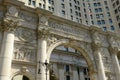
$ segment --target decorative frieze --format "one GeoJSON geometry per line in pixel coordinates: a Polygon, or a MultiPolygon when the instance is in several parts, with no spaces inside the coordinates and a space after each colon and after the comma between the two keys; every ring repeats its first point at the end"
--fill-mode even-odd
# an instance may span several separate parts
{"type": "Polygon", "coordinates": [[[27,22],[29,22],[29,24],[36,24],[37,22],[37,18],[33,16],[31,16],[33,15],[26,12],[21,12],[23,11],[19,12],[19,17],[27,22]]]}
{"type": "Polygon", "coordinates": [[[70,38],[75,38],[81,40],[91,41],[91,40],[90,36],[88,32],[77,27],[74,27],[68,24],[56,22],[57,21],[49,21],[48,24],[51,29],[51,32],[55,33],[56,32],[57,35],[58,32],[62,33],[62,36],[65,36],[70,38]],[[53,31],[52,32],[52,30],[53,30],[53,31]],[[75,37],[73,37],[73,36],[74,36],[75,37]],[[55,30],[56,30],[56,31],[55,31],[55,30]]]}
{"type": "Polygon", "coordinates": [[[36,60],[36,49],[33,47],[23,45],[17,44],[15,44],[15,47],[13,56],[13,60],[21,61],[30,62],[35,62],[36,60]]]}

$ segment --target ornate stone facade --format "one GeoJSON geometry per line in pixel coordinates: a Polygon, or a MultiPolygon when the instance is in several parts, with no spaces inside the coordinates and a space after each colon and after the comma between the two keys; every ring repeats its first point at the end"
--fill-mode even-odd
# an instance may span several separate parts
{"type": "Polygon", "coordinates": [[[52,78],[53,79],[52,77],[48,77],[52,75],[51,71],[54,72],[56,77],[53,78],[56,80],[65,80],[69,78],[69,80],[89,80],[87,79],[94,80],[119,80],[120,78],[120,68],[117,56],[120,52],[120,36],[117,34],[110,32],[104,32],[100,29],[94,26],[88,26],[80,24],[67,20],[58,17],[52,14],[51,12],[37,8],[30,8],[25,5],[17,0],[12,2],[9,0],[4,0],[2,5],[4,8],[0,12],[0,49],[1,47],[0,54],[0,80],[16,80],[16,78],[24,77],[23,78],[23,80],[48,80],[52,78]],[[60,46],[64,46],[65,51],[60,50],[56,49],[60,46]],[[69,71],[65,72],[64,67],[65,64],[67,69],[68,65],[69,65],[69,71]],[[71,52],[70,53],[68,49],[70,47],[71,52]],[[53,64],[52,69],[51,67],[51,63],[53,64]],[[87,76],[86,78],[84,74],[88,75],[87,76]],[[85,74],[84,72],[85,69],[85,74]]]}

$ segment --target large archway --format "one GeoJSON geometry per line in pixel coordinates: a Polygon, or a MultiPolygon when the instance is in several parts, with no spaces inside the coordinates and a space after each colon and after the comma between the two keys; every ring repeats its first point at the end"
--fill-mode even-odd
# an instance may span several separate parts
{"type": "MultiPolygon", "coordinates": [[[[47,60],[50,61],[51,55],[53,51],[54,53],[54,51],[57,47],[63,45],[61,46],[66,46],[74,49],[79,52],[81,52],[77,54],[80,55],[82,55],[83,56],[85,61],[86,61],[87,67],[86,65],[86,70],[89,70],[90,75],[89,73],[89,75],[90,79],[88,77],[88,80],[97,80],[95,78],[94,72],[95,74],[95,69],[92,61],[90,57],[86,51],[79,46],[74,44],[75,43],[69,43],[69,40],[62,40],[60,41],[59,41],[53,44],[49,47],[47,52],[48,56],[47,55],[47,60]]],[[[67,76],[65,77],[69,79],[69,76],[67,76]]],[[[67,64],[66,67],[68,66],[67,64]]],[[[79,72],[78,71],[78,73],[79,73],[79,72]]],[[[87,80],[87,79],[86,78],[86,80],[87,80]]]]}

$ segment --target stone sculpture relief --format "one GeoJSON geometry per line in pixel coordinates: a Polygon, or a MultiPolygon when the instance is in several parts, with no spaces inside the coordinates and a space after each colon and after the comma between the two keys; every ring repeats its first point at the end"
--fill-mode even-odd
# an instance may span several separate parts
{"type": "Polygon", "coordinates": [[[26,12],[20,12],[19,15],[20,18],[30,23],[35,24],[37,22],[37,18],[34,17],[30,15],[25,13],[26,12]]]}
{"type": "Polygon", "coordinates": [[[48,20],[48,18],[44,16],[40,16],[39,19],[39,23],[42,24],[47,24],[48,20]]]}
{"type": "Polygon", "coordinates": [[[16,37],[17,35],[20,40],[21,41],[25,42],[29,42],[32,43],[35,39],[36,41],[36,35],[34,31],[23,28],[18,28],[16,31],[16,37]]]}
{"type": "Polygon", "coordinates": [[[13,56],[14,61],[15,60],[22,61],[31,62],[29,61],[35,62],[36,60],[35,61],[36,55],[36,50],[34,48],[22,45],[23,46],[20,46],[16,45],[15,48],[13,56]]]}
{"type": "Polygon", "coordinates": [[[8,8],[7,15],[17,16],[16,17],[18,16],[18,11],[15,6],[12,6],[8,8]]]}

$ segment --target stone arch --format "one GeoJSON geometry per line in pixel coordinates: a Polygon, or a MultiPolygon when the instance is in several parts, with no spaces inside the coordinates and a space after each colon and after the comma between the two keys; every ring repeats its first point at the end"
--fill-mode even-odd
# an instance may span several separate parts
{"type": "Polygon", "coordinates": [[[88,67],[90,71],[91,80],[96,80],[92,78],[96,77],[95,76],[96,74],[95,71],[96,73],[96,67],[95,69],[94,64],[92,60],[88,54],[84,49],[79,46],[75,45],[75,44],[70,42],[70,41],[66,39],[61,39],[63,40],[58,40],[58,41],[54,43],[48,48],[47,53],[48,57],[47,55],[47,60],[49,63],[50,57],[51,55],[53,50],[58,46],[68,44],[66,45],[70,45],[70,47],[71,47],[78,50],[80,53],[81,51],[81,53],[85,59],[87,63],[88,67]],[[95,75],[94,74],[95,72],[95,75]]]}
{"type": "Polygon", "coordinates": [[[23,75],[27,77],[31,80],[35,80],[36,79],[32,76],[33,75],[28,72],[24,72],[18,71],[14,73],[13,73],[11,77],[11,80],[12,80],[12,78],[18,75],[23,75]]]}

